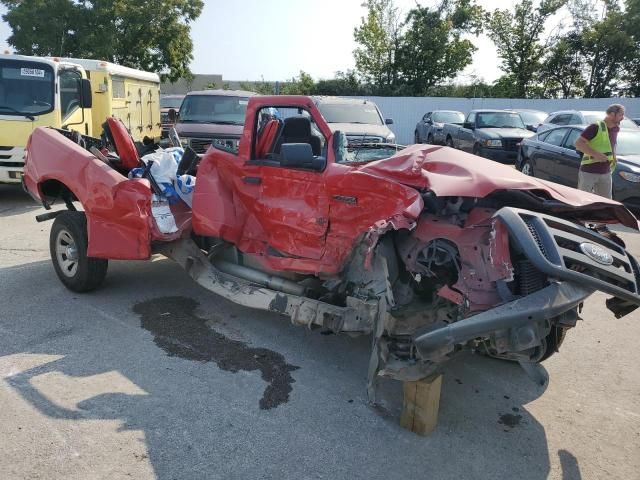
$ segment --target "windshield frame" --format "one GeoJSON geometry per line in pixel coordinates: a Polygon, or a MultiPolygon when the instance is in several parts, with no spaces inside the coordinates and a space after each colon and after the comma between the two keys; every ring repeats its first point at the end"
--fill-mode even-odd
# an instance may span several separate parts
{"type": "MultiPolygon", "coordinates": [[[[52,65],[42,62],[18,59],[12,59],[2,58],[0,61],[0,85],[3,85],[2,69],[7,67],[16,69],[25,68],[48,71],[51,75],[50,90],[50,99],[51,97],[50,107],[45,107],[45,110],[32,112],[16,111],[0,108],[0,116],[6,116],[23,117],[27,118],[37,116],[45,115],[54,111],[58,100],[56,91],[57,81],[57,74],[55,69],[52,65]]],[[[14,108],[0,100],[0,105],[7,105],[5,107],[14,108]]],[[[6,99],[7,92],[5,88],[4,94],[6,99]]]]}
{"type": "Polygon", "coordinates": [[[243,126],[245,122],[246,113],[250,96],[216,95],[194,94],[195,95],[186,95],[180,107],[177,123],[186,124],[203,124],[224,125],[243,126]],[[211,112],[211,119],[205,120],[188,118],[185,118],[185,107],[190,103],[202,98],[223,99],[236,100],[240,105],[240,102],[244,102],[244,110],[240,116],[242,121],[228,120],[214,120],[214,112],[211,112]]]}
{"type": "Polygon", "coordinates": [[[477,112],[475,121],[477,128],[511,128],[526,129],[526,127],[518,112],[498,111],[489,111],[487,112],[477,112]],[[480,118],[485,115],[501,115],[516,118],[520,121],[521,126],[514,126],[492,125],[480,125],[480,118]]]}

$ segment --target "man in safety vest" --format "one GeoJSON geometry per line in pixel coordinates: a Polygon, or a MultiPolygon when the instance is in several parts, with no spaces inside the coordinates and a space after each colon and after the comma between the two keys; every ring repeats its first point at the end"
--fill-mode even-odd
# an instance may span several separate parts
{"type": "Polygon", "coordinates": [[[576,149],[584,154],[579,171],[578,189],[589,192],[608,198],[612,198],[612,173],[615,169],[617,162],[615,152],[620,123],[624,119],[625,111],[624,105],[612,104],[607,108],[604,120],[588,126],[578,138],[575,143],[576,149]]]}

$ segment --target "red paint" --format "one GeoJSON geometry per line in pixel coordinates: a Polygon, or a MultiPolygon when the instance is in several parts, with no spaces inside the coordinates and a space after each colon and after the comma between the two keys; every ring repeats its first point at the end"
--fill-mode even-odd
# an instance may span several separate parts
{"type": "Polygon", "coordinates": [[[423,201],[418,189],[429,189],[440,196],[484,197],[499,190],[536,190],[572,209],[599,209],[611,219],[637,229],[637,223],[628,211],[618,203],[522,175],[512,168],[452,149],[432,146],[412,146],[387,159],[363,165],[341,165],[335,163],[331,131],[310,98],[294,96],[256,96],[249,100],[244,130],[237,155],[211,147],[200,163],[192,212],[182,206],[176,217],[181,231],[171,236],[159,234],[150,215],[150,190],[147,180],[129,180],[53,130],[39,128],[33,133],[28,149],[25,182],[31,192],[39,196],[42,181],[56,179],[67,185],[79,199],[87,213],[89,228],[89,255],[107,258],[138,259],[149,258],[151,241],[169,241],[192,228],[195,234],[221,238],[237,246],[240,251],[251,255],[267,269],[330,276],[339,274],[358,243],[364,241],[372,248],[381,234],[392,229],[416,229],[412,236],[416,247],[436,237],[446,237],[457,243],[465,263],[461,278],[456,286],[469,300],[471,309],[479,309],[496,304],[495,281],[511,275],[507,236],[504,227],[490,219],[490,211],[474,209],[463,228],[426,215],[421,217],[423,201]],[[256,138],[258,111],[266,107],[295,107],[307,110],[327,144],[327,165],[322,172],[282,168],[253,161],[264,156],[273,139],[275,123],[262,131],[270,137],[256,138]]]}

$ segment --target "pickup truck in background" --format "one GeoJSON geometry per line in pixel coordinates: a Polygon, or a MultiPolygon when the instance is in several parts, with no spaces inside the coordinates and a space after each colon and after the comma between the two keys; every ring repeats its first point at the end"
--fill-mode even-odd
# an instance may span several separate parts
{"type": "Polygon", "coordinates": [[[189,92],[184,98],[178,112],[175,108],[168,111],[168,121],[173,123],[184,147],[190,147],[199,155],[204,154],[212,144],[237,151],[239,147],[239,141],[243,131],[246,110],[249,98],[256,95],[254,92],[230,90],[205,90],[189,92]]]}
{"type": "Polygon", "coordinates": [[[519,114],[513,111],[497,110],[472,110],[467,117],[462,125],[446,123],[443,128],[446,146],[457,148],[485,158],[505,163],[512,163],[516,160],[520,142],[525,138],[532,136],[533,132],[527,130],[519,114]]]}

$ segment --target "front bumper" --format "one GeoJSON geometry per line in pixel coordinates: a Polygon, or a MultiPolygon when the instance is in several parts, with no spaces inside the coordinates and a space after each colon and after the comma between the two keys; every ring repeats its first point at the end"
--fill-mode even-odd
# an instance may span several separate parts
{"type": "Polygon", "coordinates": [[[0,152],[0,184],[4,183],[13,184],[20,184],[24,168],[24,162],[23,158],[24,154],[24,148],[20,147],[1,147],[0,152]]]}
{"type": "Polygon", "coordinates": [[[619,318],[634,311],[640,304],[640,267],[636,259],[615,243],[586,228],[553,216],[507,207],[498,211],[495,215],[508,229],[512,246],[521,252],[536,269],[547,277],[549,284],[543,289],[460,321],[417,333],[413,339],[418,355],[425,360],[437,360],[452,351],[456,345],[461,345],[475,339],[491,339],[498,348],[498,353],[517,353],[539,345],[550,329],[550,321],[574,309],[595,291],[602,291],[614,296],[607,301],[607,307],[619,318]],[[584,244],[591,244],[602,249],[613,258],[613,265],[604,265],[586,255],[579,246],[584,244]]]}
{"type": "Polygon", "coordinates": [[[479,152],[481,157],[504,163],[511,163],[515,162],[518,156],[518,152],[514,150],[506,150],[499,148],[492,148],[480,147],[479,152]]]}

